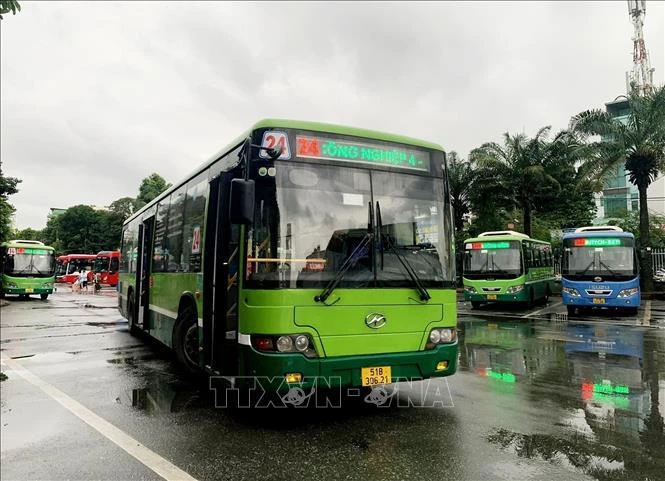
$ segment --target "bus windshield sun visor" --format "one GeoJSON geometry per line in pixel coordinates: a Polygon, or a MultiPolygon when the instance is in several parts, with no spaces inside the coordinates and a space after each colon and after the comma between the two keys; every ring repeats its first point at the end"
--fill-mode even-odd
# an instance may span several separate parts
{"type": "Polygon", "coordinates": [[[420,280],[417,274],[409,262],[395,247],[389,235],[385,233],[384,234],[381,216],[380,205],[377,200],[376,206],[377,228],[379,233],[381,244],[381,263],[383,269],[383,258],[384,246],[387,246],[399,261],[413,282],[420,297],[420,300],[425,302],[431,299],[431,296],[420,280]]]}
{"type": "MultiPolygon", "coordinates": [[[[368,204],[368,223],[367,232],[361,241],[345,260],[336,276],[331,280],[321,294],[314,297],[314,301],[324,303],[342,279],[345,274],[357,261],[359,257],[372,242],[374,238],[374,228],[372,206],[371,201],[368,204]]],[[[333,304],[337,302],[338,298],[333,304]]]]}

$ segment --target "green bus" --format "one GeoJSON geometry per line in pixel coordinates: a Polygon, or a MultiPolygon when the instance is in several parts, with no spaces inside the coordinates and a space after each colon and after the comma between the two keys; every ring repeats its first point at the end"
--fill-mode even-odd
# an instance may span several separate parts
{"type": "Polygon", "coordinates": [[[29,240],[12,240],[0,244],[1,276],[1,288],[0,295],[4,298],[7,293],[22,296],[28,296],[34,294],[39,294],[42,300],[46,300],[49,294],[53,293],[55,278],[55,255],[54,248],[43,244],[42,242],[29,240]]]}
{"type": "Polygon", "coordinates": [[[465,301],[470,301],[474,309],[485,303],[519,303],[532,307],[538,300],[545,304],[553,291],[555,279],[552,249],[550,243],[530,238],[528,235],[512,231],[493,231],[482,233],[477,237],[464,240],[463,280],[465,301]]]}
{"type": "Polygon", "coordinates": [[[119,308],[133,334],[143,332],[174,350],[179,361],[189,370],[216,376],[236,386],[257,377],[271,378],[268,390],[281,392],[292,387],[310,387],[324,379],[332,386],[371,386],[451,375],[456,371],[457,353],[455,271],[452,219],[443,148],[433,143],[395,135],[349,127],[301,121],[264,119],[258,122],[196,170],[127,219],[123,225],[119,286],[119,308]]]}

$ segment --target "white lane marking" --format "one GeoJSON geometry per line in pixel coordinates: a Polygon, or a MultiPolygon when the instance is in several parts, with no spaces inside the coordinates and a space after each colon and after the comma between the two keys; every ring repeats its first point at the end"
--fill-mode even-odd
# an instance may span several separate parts
{"type": "Polygon", "coordinates": [[[10,367],[13,373],[17,374],[47,394],[66,409],[142,463],[147,467],[168,481],[198,481],[190,475],[146,447],[133,438],[91,411],[61,391],[21,366],[14,360],[7,358],[3,358],[2,363],[10,367]]]}
{"type": "Polygon", "coordinates": [[[562,304],[562,301],[558,301],[558,302],[552,305],[546,306],[546,307],[534,312],[529,313],[520,317],[524,318],[529,317],[537,314],[548,309],[556,307],[562,304]]]}
{"type": "Polygon", "coordinates": [[[644,316],[643,314],[642,324],[645,324],[650,325],[651,315],[651,300],[647,300],[645,303],[644,316]]]}

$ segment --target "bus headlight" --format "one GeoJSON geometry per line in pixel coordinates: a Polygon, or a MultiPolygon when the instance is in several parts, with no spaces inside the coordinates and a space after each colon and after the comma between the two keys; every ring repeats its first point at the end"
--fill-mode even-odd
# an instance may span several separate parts
{"type": "Polygon", "coordinates": [[[512,286],[508,288],[506,292],[509,294],[512,294],[517,293],[523,290],[524,289],[524,285],[515,285],[517,286],[512,286]]]}
{"type": "Polygon", "coordinates": [[[47,282],[42,284],[42,288],[49,288],[53,287],[52,283],[47,282]]]}
{"type": "Polygon", "coordinates": [[[573,288],[563,287],[562,290],[562,292],[567,294],[571,296],[572,297],[580,297],[580,296],[579,292],[575,289],[573,288]]]}
{"type": "Polygon", "coordinates": [[[457,333],[455,328],[435,328],[430,332],[426,349],[431,349],[439,344],[445,344],[454,342],[456,339],[456,335],[457,333]]]}
{"type": "Polygon", "coordinates": [[[293,346],[293,342],[290,336],[280,336],[277,340],[277,350],[280,352],[288,352],[292,350],[293,346]]]}
{"type": "Polygon", "coordinates": [[[477,292],[475,288],[472,286],[464,286],[465,293],[466,292],[467,292],[471,294],[477,292]]]}
{"type": "Polygon", "coordinates": [[[630,297],[637,294],[640,290],[637,288],[630,288],[626,289],[622,289],[618,294],[617,297],[620,298],[625,298],[630,297]]]}
{"type": "Polygon", "coordinates": [[[16,283],[11,281],[7,281],[6,284],[7,287],[12,288],[16,288],[18,287],[16,283]]]}
{"type": "Polygon", "coordinates": [[[318,357],[315,347],[310,336],[306,334],[291,334],[287,335],[251,335],[251,345],[257,350],[261,352],[276,353],[300,353],[308,357],[318,357]]]}

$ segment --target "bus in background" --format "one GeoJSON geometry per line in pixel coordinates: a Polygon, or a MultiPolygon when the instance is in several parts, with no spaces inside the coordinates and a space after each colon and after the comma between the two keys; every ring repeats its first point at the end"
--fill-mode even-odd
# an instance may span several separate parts
{"type": "Polygon", "coordinates": [[[100,251],[95,258],[94,262],[93,271],[99,275],[99,284],[108,285],[112,287],[116,287],[118,283],[119,269],[120,251],[100,251]]]}
{"type": "Polygon", "coordinates": [[[555,279],[552,249],[550,243],[530,238],[528,235],[512,231],[494,231],[483,233],[476,237],[464,241],[463,280],[465,301],[470,301],[474,309],[485,303],[520,303],[532,307],[537,300],[545,304],[552,292],[555,279]]]}
{"type": "Polygon", "coordinates": [[[1,285],[0,294],[4,298],[6,294],[12,294],[24,297],[34,294],[39,294],[42,300],[46,300],[49,294],[53,293],[55,277],[55,260],[54,249],[38,241],[24,240],[13,240],[0,244],[1,278],[1,285]]]}
{"type": "Polygon", "coordinates": [[[342,126],[287,120],[263,120],[256,124],[210,160],[127,219],[123,225],[118,306],[132,333],[142,331],[174,350],[178,359],[189,369],[219,376],[239,387],[260,377],[267,390],[282,392],[295,385],[306,389],[324,381],[333,387],[367,387],[451,375],[457,370],[455,266],[451,206],[446,184],[444,151],[437,144],[396,135],[342,126]]]}
{"type": "Polygon", "coordinates": [[[572,233],[564,234],[563,239],[562,276],[562,294],[563,304],[567,306],[568,314],[573,314],[576,308],[618,308],[636,314],[641,302],[637,251],[633,234],[614,226],[591,226],[578,228],[572,233]]]}
{"type": "Polygon", "coordinates": [[[96,256],[93,254],[69,254],[56,257],[56,262],[55,283],[61,283],[72,284],[78,279],[80,270],[91,270],[96,256]]]}

